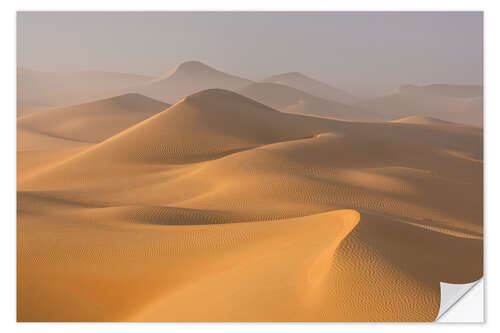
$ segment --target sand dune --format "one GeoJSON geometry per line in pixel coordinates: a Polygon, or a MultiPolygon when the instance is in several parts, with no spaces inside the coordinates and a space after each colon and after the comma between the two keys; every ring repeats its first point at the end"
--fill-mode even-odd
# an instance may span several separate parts
{"type": "Polygon", "coordinates": [[[24,178],[32,176],[81,152],[95,144],[167,108],[170,105],[136,94],[129,94],[72,106],[46,109],[21,117],[17,118],[17,178],[19,182],[24,178]]]}
{"type": "Polygon", "coordinates": [[[411,124],[426,125],[443,125],[454,126],[452,125],[458,126],[458,124],[442,120],[435,118],[423,116],[408,116],[410,117],[400,118],[402,119],[393,120],[390,122],[397,123],[411,124]]]}
{"type": "Polygon", "coordinates": [[[110,98],[72,106],[49,109],[37,112],[18,118],[16,125],[24,130],[68,140],[90,143],[97,143],[120,132],[137,123],[154,115],[155,114],[168,108],[168,104],[154,100],[138,94],[128,94],[110,98]]]}
{"type": "Polygon", "coordinates": [[[414,115],[425,116],[441,119],[447,121],[482,127],[483,119],[483,105],[482,86],[440,85],[417,86],[409,85],[404,85],[399,88],[389,93],[388,95],[356,103],[357,106],[382,114],[381,120],[392,120],[414,115]]]}
{"type": "Polygon", "coordinates": [[[109,96],[113,91],[151,80],[152,78],[145,76],[129,74],[106,72],[92,71],[70,72],[45,72],[22,68],[17,68],[17,106],[18,116],[22,116],[45,108],[82,103],[109,96]]]}
{"type": "MultiPolygon", "coordinates": [[[[294,314],[305,320],[315,318],[314,285],[320,283],[328,274],[328,263],[333,251],[342,239],[356,224],[359,215],[352,211],[340,211],[303,218],[261,223],[203,226],[136,227],[118,219],[103,224],[98,221],[91,229],[81,213],[76,215],[71,226],[60,222],[76,209],[66,205],[65,209],[51,210],[52,219],[44,220],[29,214],[19,231],[21,245],[19,273],[25,276],[36,274],[39,278],[22,280],[19,298],[20,320],[64,321],[109,320],[216,320],[275,319],[294,320],[294,314]],[[191,311],[187,309],[189,296],[194,294],[197,300],[191,311]],[[305,303],[301,296],[304,292],[314,297],[305,303]],[[268,284],[252,283],[251,279],[263,279],[268,284]],[[56,242],[50,230],[56,230],[60,240],[56,242]],[[247,280],[249,288],[240,292],[240,288],[247,280]],[[284,285],[282,278],[293,279],[284,285]],[[306,314],[301,310],[312,306],[306,314]],[[82,267],[89,267],[83,275],[82,267]],[[47,229],[37,227],[45,224],[47,229]],[[36,232],[44,237],[35,237],[36,232]]],[[[94,216],[99,216],[99,209],[94,209],[94,216]]]]}
{"type": "MultiPolygon", "coordinates": [[[[455,125],[420,116],[396,122],[374,123],[350,122],[283,113],[233,92],[212,88],[189,96],[171,107],[103,141],[70,154],[57,156],[44,169],[19,178],[18,190],[18,320],[177,321],[433,321],[439,309],[439,282],[464,283],[482,277],[482,169],[482,129],[455,125]]],[[[37,159],[28,152],[26,158],[37,159]]]]}
{"type": "Polygon", "coordinates": [[[348,93],[337,88],[332,87],[324,83],[306,76],[304,74],[296,72],[290,72],[269,77],[263,80],[263,82],[267,82],[285,85],[308,93],[321,98],[344,104],[350,104],[355,102],[358,100],[348,93]]]}
{"type": "MultiPolygon", "coordinates": [[[[126,130],[94,147],[79,158],[90,159],[97,161],[124,161],[137,164],[150,163],[188,163],[213,159],[235,152],[256,147],[260,145],[312,136],[328,126],[320,119],[284,114],[243,96],[226,90],[212,89],[193,94],[164,111],[126,130]],[[308,122],[308,126],[302,125],[305,118],[308,122]]],[[[72,162],[76,165],[80,162],[72,162]]]]}
{"type": "Polygon", "coordinates": [[[79,146],[83,146],[88,145],[84,142],[80,142],[72,140],[49,135],[30,130],[17,126],[17,151],[32,151],[52,149],[63,148],[67,148],[79,146]]]}
{"type": "MultiPolygon", "coordinates": [[[[233,92],[216,89],[212,89],[191,95],[168,109],[126,130],[79,155],[77,160],[70,162],[66,168],[76,171],[80,165],[88,164],[87,172],[100,164],[121,161],[133,165],[175,165],[212,160],[241,151],[249,150],[274,143],[284,143],[288,147],[316,142],[326,143],[326,148],[335,150],[315,153],[300,162],[312,164],[315,158],[321,158],[329,161],[328,156],[332,157],[343,150],[344,160],[350,155],[362,162],[358,167],[375,160],[384,165],[394,160],[395,156],[401,156],[409,161],[407,166],[412,167],[411,163],[421,163],[420,159],[408,154],[408,148],[432,160],[441,156],[434,146],[438,144],[444,151],[459,151],[466,155],[481,160],[482,130],[468,127],[447,129],[426,126],[409,128],[403,124],[377,123],[353,123],[282,113],[233,92]],[[341,145],[331,145],[330,142],[341,142],[347,138],[353,141],[348,144],[356,144],[353,150],[341,145]],[[362,155],[358,152],[363,149],[368,151],[362,155]],[[395,150],[391,147],[401,147],[395,150]]],[[[61,176],[60,170],[56,170],[54,179],[61,176]]]]}
{"type": "Polygon", "coordinates": [[[197,61],[188,61],[179,65],[163,76],[138,85],[123,91],[138,93],[172,104],[177,102],[188,95],[205,89],[218,88],[235,90],[252,83],[252,81],[222,72],[217,70],[197,61]]]}
{"type": "Polygon", "coordinates": [[[343,104],[320,98],[291,87],[281,84],[260,82],[249,85],[242,89],[238,90],[239,93],[269,106],[283,112],[300,114],[348,120],[375,120],[378,118],[376,113],[367,111],[343,104]]]}

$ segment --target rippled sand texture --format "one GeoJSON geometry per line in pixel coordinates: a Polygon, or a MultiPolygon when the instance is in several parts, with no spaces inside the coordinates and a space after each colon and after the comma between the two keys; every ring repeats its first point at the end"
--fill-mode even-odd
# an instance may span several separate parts
{"type": "Polygon", "coordinates": [[[213,88],[189,95],[170,107],[133,93],[95,103],[106,103],[101,112],[94,114],[81,105],[72,107],[76,120],[61,109],[43,111],[18,119],[18,321],[433,321],[440,304],[439,282],[466,283],[482,277],[483,212],[482,200],[483,182],[482,129],[445,122],[422,116],[405,118],[401,121],[372,123],[337,120],[280,112],[237,93],[213,88]],[[140,113],[128,105],[141,105],[140,113]],[[73,124],[71,132],[62,123],[73,124]]]}

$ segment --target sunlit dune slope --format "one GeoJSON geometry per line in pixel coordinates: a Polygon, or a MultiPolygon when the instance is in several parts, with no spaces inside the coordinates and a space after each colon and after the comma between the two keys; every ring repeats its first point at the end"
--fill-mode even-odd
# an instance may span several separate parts
{"type": "Polygon", "coordinates": [[[442,120],[435,118],[423,116],[408,116],[410,117],[400,118],[402,119],[393,120],[390,122],[397,123],[411,124],[422,125],[437,125],[435,126],[443,125],[453,126],[452,125],[460,126],[460,125],[450,122],[442,120]]]}
{"type": "Polygon", "coordinates": [[[343,121],[283,113],[233,92],[212,88],[189,96],[175,105],[91,147],[83,149],[21,180],[18,185],[18,319],[24,321],[42,320],[265,321],[405,321],[434,321],[439,309],[439,282],[466,283],[482,277],[483,193],[482,129],[417,117],[401,122],[368,123],[343,121]]]}
{"type": "Polygon", "coordinates": [[[329,100],[317,97],[297,89],[280,84],[259,82],[252,84],[238,91],[239,93],[283,112],[300,114],[348,120],[377,120],[377,113],[367,111],[329,100]]]}
{"type": "Polygon", "coordinates": [[[289,155],[305,166],[312,166],[318,158],[329,167],[359,167],[400,166],[440,172],[441,177],[458,173],[462,164],[473,169],[477,167],[472,161],[457,158],[450,152],[457,152],[476,160],[482,160],[482,130],[468,127],[445,126],[435,127],[409,127],[405,124],[389,123],[354,123],[295,115],[278,112],[252,100],[232,92],[214,89],[201,92],[190,96],[168,109],[116,135],[61,165],[53,174],[54,185],[63,182],[63,169],[72,169],[72,174],[77,175],[80,168],[84,172],[90,172],[95,168],[97,177],[102,165],[114,162],[119,168],[129,165],[172,166],[185,163],[206,161],[249,149],[248,154],[260,153],[256,148],[275,143],[286,152],[294,147],[312,146],[304,149],[305,154],[289,155]],[[435,159],[449,161],[445,164],[435,163],[435,159]],[[455,167],[449,170],[444,167],[454,163],[455,167]]]}
{"type": "Polygon", "coordinates": [[[327,84],[311,78],[301,73],[294,72],[275,75],[264,79],[263,82],[267,82],[285,85],[308,93],[319,97],[340,103],[349,104],[356,102],[358,100],[350,94],[337,88],[331,86],[327,84]]]}
{"type": "Polygon", "coordinates": [[[19,226],[20,260],[18,271],[22,276],[38,276],[38,279],[20,279],[19,310],[18,320],[44,321],[75,320],[212,320],[304,320],[321,319],[317,297],[323,288],[322,283],[330,274],[328,269],[334,250],[345,236],[357,223],[360,215],[353,211],[340,211],[302,218],[269,222],[232,225],[160,227],[130,226],[126,220],[110,219],[105,225],[98,221],[90,229],[85,215],[76,213],[70,225],[62,221],[73,211],[68,205],[57,203],[59,210],[50,210],[51,219],[43,220],[36,216],[28,215],[24,223],[19,226]],[[186,300],[196,296],[196,305],[189,310],[186,300]],[[54,235],[61,238],[55,242],[54,235]]]}
{"type": "MultiPolygon", "coordinates": [[[[126,130],[96,146],[80,156],[79,160],[91,159],[99,163],[105,160],[117,162],[138,163],[182,163],[207,160],[222,156],[237,151],[253,148],[260,145],[313,136],[328,127],[322,120],[300,116],[288,115],[274,110],[262,104],[232,92],[218,89],[212,89],[191,95],[168,109],[126,130]]],[[[77,160],[72,164],[79,164],[77,160]]]]}
{"type": "Polygon", "coordinates": [[[93,144],[101,141],[167,108],[170,105],[136,94],[129,94],[77,105],[42,110],[17,119],[17,176],[18,180],[29,177],[42,171],[53,165],[67,159],[89,147],[93,144]]]}
{"type": "Polygon", "coordinates": [[[207,89],[218,88],[231,90],[235,90],[252,83],[252,81],[239,77],[219,71],[200,62],[196,61],[188,61],[179,65],[163,76],[124,90],[124,91],[138,93],[173,104],[190,94],[207,89]]]}
{"type": "Polygon", "coordinates": [[[90,143],[97,143],[120,132],[137,123],[154,115],[155,114],[168,108],[168,104],[137,94],[128,94],[110,98],[72,106],[49,109],[33,113],[17,119],[17,125],[24,130],[59,138],[90,143]]]}

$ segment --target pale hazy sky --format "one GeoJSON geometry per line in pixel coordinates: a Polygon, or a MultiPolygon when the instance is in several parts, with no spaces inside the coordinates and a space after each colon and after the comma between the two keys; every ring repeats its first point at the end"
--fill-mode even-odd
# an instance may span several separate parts
{"type": "Polygon", "coordinates": [[[219,70],[256,80],[283,72],[298,71],[358,95],[382,93],[404,83],[422,84],[445,83],[483,84],[483,15],[479,12],[324,12],[320,13],[254,12],[84,12],[24,12],[17,15],[17,52],[18,66],[48,71],[101,70],[158,76],[167,72],[173,67],[186,60],[199,60],[219,70]]]}

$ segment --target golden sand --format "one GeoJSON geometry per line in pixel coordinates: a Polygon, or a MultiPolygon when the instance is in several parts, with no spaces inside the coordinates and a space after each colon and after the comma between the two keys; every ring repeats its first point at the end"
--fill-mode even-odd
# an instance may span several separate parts
{"type": "MultiPolygon", "coordinates": [[[[123,122],[102,120],[103,113],[84,112],[83,106],[71,107],[79,112],[72,131],[57,123],[73,121],[64,112],[46,111],[37,112],[38,121],[18,120],[18,321],[434,321],[439,309],[439,282],[466,283],[482,277],[483,194],[482,129],[419,118],[377,123],[349,122],[279,112],[253,100],[225,90],[211,89],[190,95],[164,111],[153,108],[144,121],[129,108],[110,113],[123,116],[123,122]]],[[[146,103],[142,95],[128,95],[126,105],[146,103]]],[[[111,102],[102,109],[119,107],[111,102]]]]}

